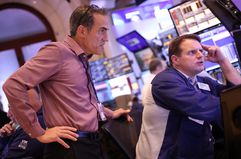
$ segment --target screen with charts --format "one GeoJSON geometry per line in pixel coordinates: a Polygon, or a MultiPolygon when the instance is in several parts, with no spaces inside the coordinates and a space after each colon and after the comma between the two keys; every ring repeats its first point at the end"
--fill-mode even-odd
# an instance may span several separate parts
{"type": "Polygon", "coordinates": [[[220,22],[208,8],[203,4],[201,0],[190,0],[177,5],[169,9],[170,14],[173,21],[176,29],[179,35],[187,34],[191,33],[195,33],[202,30],[218,24],[220,23],[220,22]]]}
{"type": "Polygon", "coordinates": [[[95,83],[94,84],[97,94],[98,98],[100,102],[104,102],[113,100],[115,98],[112,95],[111,91],[111,87],[108,81],[109,80],[104,80],[106,81],[103,81],[95,83]]]}
{"type": "Polygon", "coordinates": [[[132,68],[129,61],[127,54],[121,54],[121,55],[108,59],[104,64],[109,78],[111,79],[112,78],[118,77],[122,75],[124,75],[128,73],[133,72],[132,68]]]}
{"type": "Polygon", "coordinates": [[[109,78],[104,64],[105,64],[107,60],[106,58],[103,58],[95,61],[89,62],[90,68],[92,79],[94,83],[106,80],[109,78]]]}
{"type": "MultiPolygon", "coordinates": [[[[203,2],[212,12],[221,22],[226,28],[226,29],[230,31],[230,32],[234,30],[240,29],[241,21],[241,13],[237,7],[233,4],[231,0],[203,0],[203,2]]],[[[237,0],[239,1],[241,0],[237,0]]]]}
{"type": "Polygon", "coordinates": [[[113,100],[116,97],[121,95],[132,94],[136,94],[140,93],[140,88],[137,80],[134,73],[133,72],[108,80],[107,80],[100,82],[94,83],[95,89],[96,89],[98,98],[100,102],[104,102],[113,100]]]}
{"type": "MultiPolygon", "coordinates": [[[[219,25],[214,27],[213,27],[203,31],[202,33],[197,33],[201,39],[202,43],[208,45],[215,45],[219,46],[221,50],[231,63],[238,61],[238,59],[235,45],[234,40],[230,34],[229,31],[227,31],[225,27],[221,25],[219,25]]],[[[218,64],[206,61],[205,64],[206,71],[208,71],[219,67],[219,65],[218,64]]]]}
{"type": "Polygon", "coordinates": [[[142,36],[136,31],[133,31],[120,37],[116,39],[119,43],[123,45],[129,50],[134,53],[144,49],[148,47],[149,47],[147,42],[145,38],[142,36]]]}
{"type": "Polygon", "coordinates": [[[114,98],[118,96],[129,94],[131,94],[131,90],[128,83],[127,77],[128,76],[125,75],[121,76],[111,79],[108,81],[111,88],[112,95],[114,98]]]}

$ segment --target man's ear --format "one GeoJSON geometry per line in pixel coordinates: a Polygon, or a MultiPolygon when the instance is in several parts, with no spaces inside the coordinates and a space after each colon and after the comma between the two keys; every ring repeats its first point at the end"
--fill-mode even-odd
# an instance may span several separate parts
{"type": "Polygon", "coordinates": [[[84,25],[79,25],[77,29],[77,34],[81,37],[86,37],[87,30],[86,27],[82,26],[84,25]]]}
{"type": "Polygon", "coordinates": [[[174,65],[178,65],[179,63],[179,57],[175,55],[172,55],[171,58],[171,60],[174,65]]]}

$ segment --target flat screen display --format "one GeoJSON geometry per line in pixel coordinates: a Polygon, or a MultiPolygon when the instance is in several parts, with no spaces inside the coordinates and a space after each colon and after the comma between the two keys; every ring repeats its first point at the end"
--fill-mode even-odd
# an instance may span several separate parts
{"type": "Polygon", "coordinates": [[[107,74],[110,79],[113,78],[119,77],[119,76],[127,74],[131,72],[133,72],[132,68],[129,61],[127,54],[121,54],[121,55],[113,57],[109,59],[104,63],[107,73],[107,74]]]}
{"type": "Polygon", "coordinates": [[[208,8],[203,4],[201,0],[190,0],[177,5],[169,9],[170,14],[173,21],[175,25],[175,27],[179,35],[194,33],[198,32],[202,30],[216,25],[220,23],[220,22],[208,8]]]}
{"type": "MultiPolygon", "coordinates": [[[[235,7],[231,2],[233,1],[229,0],[203,0],[203,2],[212,12],[222,23],[225,26],[227,30],[231,31],[235,30],[240,29],[241,21],[241,15],[240,11],[238,11],[237,7],[235,7]]],[[[240,0],[238,0],[239,2],[240,4],[240,0]]]]}
{"type": "Polygon", "coordinates": [[[116,97],[121,95],[130,94],[139,94],[140,92],[140,88],[137,81],[135,74],[133,72],[125,75],[120,76],[109,80],[107,80],[100,82],[94,83],[95,89],[96,89],[98,98],[100,102],[105,102],[113,100],[116,97]]]}
{"type": "Polygon", "coordinates": [[[98,98],[100,102],[104,102],[113,100],[115,98],[112,95],[111,91],[111,87],[108,81],[108,80],[100,82],[94,84],[97,94],[98,98]]]}
{"type": "Polygon", "coordinates": [[[113,97],[114,98],[118,96],[124,95],[131,94],[131,88],[130,88],[128,83],[127,76],[125,75],[121,76],[120,76],[109,80],[108,82],[111,88],[111,92],[113,97]]]}
{"type": "Polygon", "coordinates": [[[241,13],[241,1],[239,0],[231,0],[233,3],[239,10],[241,13]]]}
{"type": "Polygon", "coordinates": [[[91,73],[92,79],[94,83],[97,82],[103,81],[109,79],[106,68],[105,67],[104,63],[106,63],[107,59],[103,58],[92,62],[89,62],[91,73]]]}
{"type": "MultiPolygon", "coordinates": [[[[234,44],[234,40],[227,29],[222,25],[218,25],[218,26],[213,27],[203,31],[201,33],[197,33],[201,39],[202,43],[208,45],[214,45],[219,46],[221,50],[231,63],[238,61],[238,60],[235,43],[234,44]]],[[[207,71],[214,69],[219,67],[219,65],[215,63],[213,63],[206,61],[205,63],[205,67],[207,71]]]]}
{"type": "Polygon", "coordinates": [[[118,38],[117,39],[118,42],[123,45],[129,50],[134,53],[144,49],[148,47],[149,47],[147,42],[145,38],[142,36],[136,31],[133,31],[129,33],[122,36],[118,38]]]}

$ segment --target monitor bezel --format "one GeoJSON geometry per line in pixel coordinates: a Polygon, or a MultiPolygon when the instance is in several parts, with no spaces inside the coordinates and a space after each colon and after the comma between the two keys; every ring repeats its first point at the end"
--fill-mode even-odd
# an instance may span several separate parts
{"type": "MultiPolygon", "coordinates": [[[[183,1],[180,3],[173,6],[169,8],[168,7],[168,11],[173,22],[174,26],[174,27],[176,31],[179,36],[182,35],[187,34],[185,33],[181,34],[179,33],[176,25],[171,13],[171,10],[185,4],[185,3],[189,3],[193,1],[194,2],[195,1],[199,1],[197,0],[187,0],[183,1]]],[[[209,28],[212,27],[216,26],[217,25],[218,25],[218,24],[212,26],[210,26],[204,29],[202,29],[198,31],[191,33],[187,33],[190,34],[196,34],[196,33],[209,28]]],[[[202,0],[201,1],[203,5],[204,5],[211,11],[203,2],[202,0]]],[[[220,24],[222,22],[218,23],[220,24]]],[[[216,16],[215,13],[214,15],[216,16]]]]}

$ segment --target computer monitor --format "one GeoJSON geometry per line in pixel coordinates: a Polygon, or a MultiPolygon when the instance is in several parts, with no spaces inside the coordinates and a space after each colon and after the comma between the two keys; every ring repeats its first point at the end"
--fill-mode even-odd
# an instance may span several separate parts
{"type": "Polygon", "coordinates": [[[89,62],[91,73],[92,79],[94,83],[103,81],[109,79],[107,72],[107,71],[104,64],[107,60],[106,58],[102,58],[100,59],[95,61],[89,62]]]}
{"type": "Polygon", "coordinates": [[[241,157],[241,150],[240,152],[241,144],[241,96],[241,85],[234,87],[225,91],[221,93],[221,107],[224,126],[225,147],[225,149],[226,159],[240,159],[241,157]]]}
{"type": "Polygon", "coordinates": [[[112,97],[115,98],[118,96],[127,95],[132,93],[131,90],[130,86],[128,82],[128,77],[127,75],[124,75],[108,80],[108,82],[111,88],[112,97]]]}
{"type": "MultiPolygon", "coordinates": [[[[210,45],[214,45],[219,46],[222,52],[224,53],[225,57],[227,57],[231,63],[238,61],[238,58],[235,43],[233,38],[229,32],[222,24],[212,27],[197,33],[201,39],[201,41],[203,44],[210,45]]],[[[218,68],[219,66],[218,64],[207,61],[206,60],[205,65],[206,71],[209,71],[218,68]]]]}
{"type": "Polygon", "coordinates": [[[95,89],[96,89],[98,100],[103,103],[103,102],[107,102],[112,100],[115,98],[112,95],[111,91],[111,87],[108,82],[108,80],[104,80],[106,81],[103,81],[95,83],[94,84],[95,89]]]}
{"type": "Polygon", "coordinates": [[[239,0],[231,0],[231,2],[235,5],[237,9],[241,12],[241,1],[239,0]]]}
{"type": "Polygon", "coordinates": [[[126,53],[122,53],[124,54],[121,54],[117,56],[110,58],[107,60],[106,60],[104,64],[107,72],[108,76],[110,79],[118,77],[122,75],[123,75],[133,72],[133,70],[130,62],[128,57],[126,53]]]}
{"type": "MultiPolygon", "coordinates": [[[[240,29],[241,21],[241,15],[240,10],[238,10],[236,6],[233,5],[234,2],[236,5],[240,5],[240,0],[231,0],[233,1],[227,0],[203,0],[203,2],[212,12],[224,25],[230,32],[237,29],[240,29]]],[[[239,7],[240,9],[240,6],[239,7]]]]}
{"type": "Polygon", "coordinates": [[[135,31],[129,32],[129,33],[122,36],[116,39],[117,41],[123,45],[129,50],[134,53],[142,50],[149,47],[149,46],[145,38],[138,33],[138,32],[134,30],[135,31]]]}
{"type": "Polygon", "coordinates": [[[196,33],[197,32],[215,25],[219,24],[220,22],[208,8],[203,4],[201,0],[191,0],[179,4],[170,8],[169,9],[170,14],[173,21],[178,34],[180,35],[192,33],[196,33]]]}

